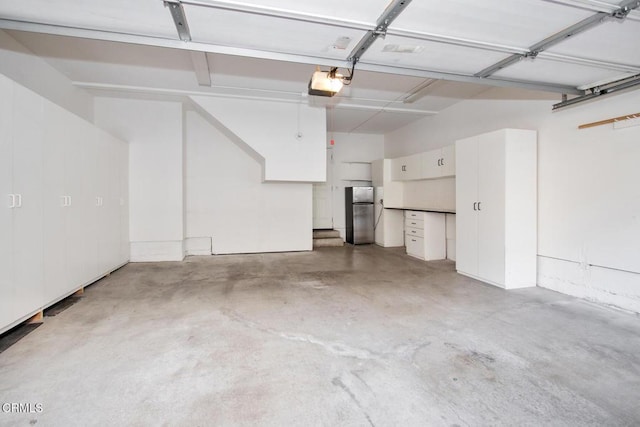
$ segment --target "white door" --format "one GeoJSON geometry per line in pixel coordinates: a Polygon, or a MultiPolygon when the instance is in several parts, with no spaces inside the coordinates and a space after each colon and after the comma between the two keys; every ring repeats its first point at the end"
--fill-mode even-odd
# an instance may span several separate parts
{"type": "Polygon", "coordinates": [[[13,82],[0,74],[0,331],[5,326],[16,320],[16,316],[12,301],[15,297],[15,290],[12,284],[13,278],[13,208],[11,208],[15,201],[13,195],[12,181],[13,157],[12,150],[13,116],[13,82]]]}
{"type": "Polygon", "coordinates": [[[416,154],[409,156],[405,157],[405,165],[404,180],[417,180],[422,178],[422,154],[416,154]]]}
{"type": "Polygon", "coordinates": [[[129,249],[130,245],[129,240],[129,230],[128,189],[128,152],[129,146],[125,143],[120,144],[119,152],[118,173],[120,187],[119,196],[119,210],[120,220],[119,224],[120,244],[120,259],[118,264],[123,264],[129,260],[129,249]]]}
{"type": "Polygon", "coordinates": [[[73,133],[68,137],[65,164],[65,189],[70,198],[69,205],[66,209],[66,250],[68,273],[67,291],[81,287],[89,278],[87,263],[88,256],[85,241],[87,232],[86,227],[88,213],[87,204],[88,198],[85,189],[87,179],[93,171],[87,171],[86,146],[92,143],[87,136],[87,123],[69,113],[67,119],[73,123],[73,133]]]}
{"type": "Polygon", "coordinates": [[[68,118],[69,114],[53,103],[45,101],[44,105],[45,113],[44,112],[46,142],[43,147],[43,207],[44,211],[43,232],[44,257],[43,261],[44,277],[44,293],[45,305],[63,296],[68,285],[66,246],[67,233],[66,228],[67,207],[70,201],[65,186],[65,174],[66,169],[65,160],[68,154],[66,145],[70,138],[73,138],[73,127],[68,118]]]}
{"type": "Polygon", "coordinates": [[[333,162],[332,155],[332,149],[328,147],[327,151],[326,160],[327,166],[326,181],[321,183],[313,183],[313,229],[333,229],[332,204],[332,166],[333,162]]]}
{"type": "Polygon", "coordinates": [[[504,246],[505,238],[504,225],[505,221],[504,184],[505,162],[504,135],[502,131],[479,136],[478,151],[479,155],[478,194],[478,276],[483,279],[500,285],[504,285],[505,250],[504,246]]]}
{"type": "Polygon", "coordinates": [[[43,99],[34,93],[15,84],[14,91],[13,167],[13,192],[18,195],[17,206],[14,210],[13,234],[14,238],[13,252],[14,276],[13,284],[16,290],[15,308],[22,316],[35,311],[44,304],[43,274],[43,194],[42,190],[43,180],[43,141],[44,137],[43,120],[43,99]]]}
{"type": "Polygon", "coordinates": [[[458,271],[477,276],[478,266],[478,218],[477,214],[478,188],[478,137],[472,137],[456,142],[456,162],[458,172],[456,178],[456,267],[458,271]]]}
{"type": "Polygon", "coordinates": [[[98,131],[96,140],[98,156],[97,161],[97,182],[96,191],[97,217],[96,226],[98,230],[98,276],[106,273],[109,267],[111,227],[109,215],[109,210],[111,202],[109,198],[109,178],[112,161],[109,140],[109,136],[102,131],[98,131]]]}
{"type": "Polygon", "coordinates": [[[443,147],[441,151],[442,155],[440,165],[440,175],[444,177],[449,176],[454,176],[456,171],[455,162],[455,145],[448,145],[450,146],[443,147]]]}
{"type": "Polygon", "coordinates": [[[421,154],[422,166],[422,178],[428,179],[433,178],[438,178],[441,174],[440,159],[441,161],[441,150],[431,150],[421,154]]]}

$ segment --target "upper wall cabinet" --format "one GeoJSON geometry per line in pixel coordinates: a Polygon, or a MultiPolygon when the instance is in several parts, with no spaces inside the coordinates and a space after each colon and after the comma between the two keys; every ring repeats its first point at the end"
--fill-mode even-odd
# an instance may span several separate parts
{"type": "Polygon", "coordinates": [[[455,146],[452,145],[439,149],[429,151],[421,154],[422,166],[422,179],[428,179],[446,177],[455,175],[455,146]]]}
{"type": "Polygon", "coordinates": [[[414,155],[392,159],[392,180],[397,181],[419,180],[426,179],[434,179],[453,176],[455,175],[455,146],[452,145],[439,149],[432,150],[414,155]]]}
{"type": "Polygon", "coordinates": [[[399,181],[416,180],[422,178],[422,167],[420,155],[413,155],[392,159],[392,171],[391,176],[393,181],[399,181]]]}

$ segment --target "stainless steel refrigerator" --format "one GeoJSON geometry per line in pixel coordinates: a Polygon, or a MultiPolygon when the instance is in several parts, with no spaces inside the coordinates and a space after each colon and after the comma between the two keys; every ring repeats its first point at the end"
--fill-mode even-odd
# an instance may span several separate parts
{"type": "Polygon", "coordinates": [[[373,187],[345,187],[345,194],[346,226],[346,242],[353,244],[365,244],[374,242],[374,191],[373,187]]]}

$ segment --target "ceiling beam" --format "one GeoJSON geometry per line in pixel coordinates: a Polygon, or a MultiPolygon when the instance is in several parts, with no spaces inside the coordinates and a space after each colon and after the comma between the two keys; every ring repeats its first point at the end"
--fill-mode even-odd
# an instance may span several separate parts
{"type": "MultiPolygon", "coordinates": [[[[290,62],[331,67],[337,66],[347,68],[351,66],[348,62],[329,57],[314,56],[283,53],[194,42],[186,43],[180,40],[80,28],[4,19],[0,19],[0,29],[15,30],[74,37],[170,48],[211,53],[290,62]]],[[[391,74],[456,81],[502,87],[514,87],[535,90],[579,95],[585,93],[572,86],[494,78],[480,78],[470,75],[404,67],[373,63],[361,60],[359,64],[359,70],[391,74]]]]}
{"type": "Polygon", "coordinates": [[[349,55],[347,60],[354,65],[358,62],[362,56],[373,44],[379,37],[385,38],[389,26],[411,2],[411,0],[392,0],[392,1],[383,12],[376,22],[375,29],[367,31],[366,34],[354,48],[349,55]]]}
{"type": "Polygon", "coordinates": [[[211,87],[211,79],[209,66],[207,56],[205,52],[193,51],[189,51],[190,55],[194,69],[197,81],[200,86],[204,86],[211,87]]]}
{"type": "MultiPolygon", "coordinates": [[[[609,13],[614,11],[620,7],[618,4],[597,0],[540,0],[542,1],[583,10],[594,12],[605,12],[609,13]]],[[[627,19],[635,21],[640,21],[640,12],[633,10],[628,14],[627,19]]]]}
{"type": "Polygon", "coordinates": [[[191,36],[184,9],[182,5],[180,0],[164,0],[164,5],[168,8],[170,12],[177,30],[179,37],[182,41],[191,41],[191,36]]]}
{"type": "Polygon", "coordinates": [[[599,12],[538,42],[531,46],[526,53],[520,53],[514,54],[476,73],[475,76],[481,78],[486,78],[505,68],[518,62],[526,58],[535,58],[543,51],[569,38],[586,31],[600,24],[609,18],[620,19],[624,19],[629,13],[632,10],[640,7],[640,0],[626,0],[619,5],[619,8],[611,12],[599,12]]]}

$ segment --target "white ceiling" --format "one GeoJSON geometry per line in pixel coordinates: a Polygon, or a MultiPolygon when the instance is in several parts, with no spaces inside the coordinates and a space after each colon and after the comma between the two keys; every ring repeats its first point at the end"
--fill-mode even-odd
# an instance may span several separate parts
{"type": "Polygon", "coordinates": [[[594,83],[640,74],[640,50],[632,47],[640,35],[640,13],[635,9],[623,20],[612,19],[546,49],[534,59],[522,59],[482,80],[473,75],[514,54],[525,54],[531,46],[599,12],[607,14],[617,9],[623,0],[412,0],[390,25],[385,38],[378,38],[359,60],[352,83],[333,99],[306,96],[308,80],[316,65],[350,67],[347,58],[368,30],[372,30],[391,0],[255,0],[251,3],[225,0],[182,0],[192,42],[179,41],[174,21],[161,0],[55,0],[24,0],[17,2],[0,2],[0,27],[9,30],[10,35],[65,74],[76,84],[91,90],[123,91],[181,96],[194,92],[216,96],[264,97],[329,107],[329,131],[340,132],[384,133],[448,107],[461,100],[492,92],[494,96],[541,97],[535,93],[518,90],[490,90],[491,85],[544,90],[548,99],[560,99],[559,92],[576,93],[594,83]],[[210,76],[211,85],[199,85],[195,72],[210,76]],[[412,53],[393,52],[393,47],[416,52],[412,53]],[[402,100],[419,89],[409,103],[402,100]],[[340,38],[347,46],[335,47],[340,38]]]}

